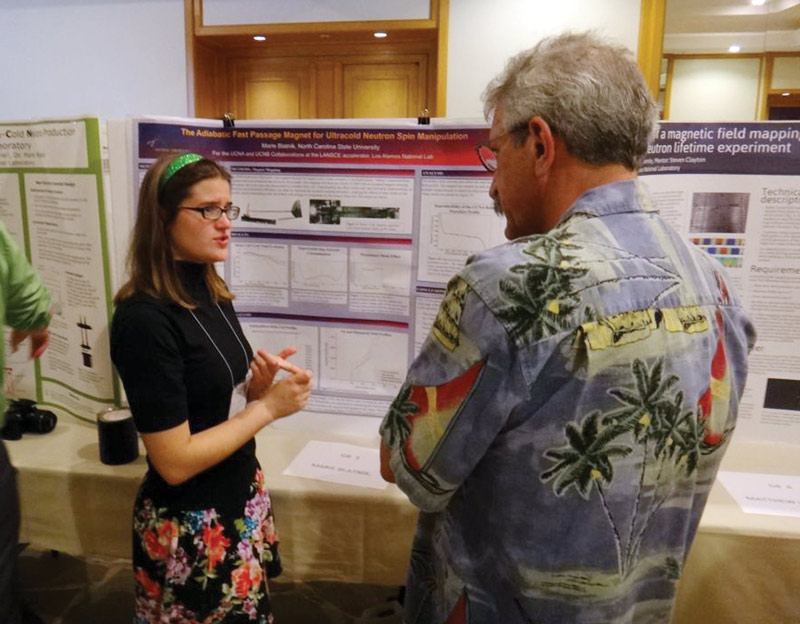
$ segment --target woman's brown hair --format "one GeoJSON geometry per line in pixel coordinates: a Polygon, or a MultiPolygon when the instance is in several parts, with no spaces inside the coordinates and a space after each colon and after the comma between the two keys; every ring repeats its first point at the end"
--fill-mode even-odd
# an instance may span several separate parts
{"type": "MultiPolygon", "coordinates": [[[[181,204],[190,194],[193,186],[204,179],[222,178],[231,184],[231,176],[226,170],[214,161],[204,158],[185,165],[163,180],[165,170],[180,154],[169,154],[160,157],[148,170],[142,182],[139,192],[136,220],[127,259],[128,281],[119,289],[113,301],[117,303],[139,293],[174,303],[189,309],[195,308],[195,304],[182,285],[178,276],[169,228],[176,217],[181,204]]],[[[233,296],[215,270],[213,264],[208,263],[205,272],[205,282],[213,301],[232,300],[233,296]]]]}

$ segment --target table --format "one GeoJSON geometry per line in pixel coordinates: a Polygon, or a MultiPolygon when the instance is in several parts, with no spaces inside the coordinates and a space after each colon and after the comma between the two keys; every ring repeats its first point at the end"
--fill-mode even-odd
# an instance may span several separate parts
{"type": "MultiPolygon", "coordinates": [[[[720,483],[716,482],[712,489],[680,583],[673,624],[800,624],[800,517],[777,516],[745,513],[720,483]]],[[[797,445],[750,442],[740,442],[735,438],[723,460],[721,470],[769,474],[800,475],[800,449],[797,445]]]]}
{"type": "MultiPolygon", "coordinates": [[[[264,469],[274,505],[285,570],[282,580],[323,580],[400,586],[404,579],[417,512],[395,485],[379,491],[282,475],[283,470],[310,439],[378,447],[378,436],[360,437],[317,430],[299,431],[270,427],[257,434],[258,457],[264,469]]],[[[800,517],[745,514],[719,482],[713,488],[679,587],[673,624],[790,624],[800,623],[800,517]]],[[[77,555],[130,556],[130,529],[132,505],[145,465],[143,454],[135,463],[110,467],[100,463],[95,427],[63,417],[55,431],[43,436],[25,435],[21,441],[6,443],[13,463],[18,468],[22,519],[22,540],[38,548],[57,550],[77,555]]],[[[723,460],[722,470],[800,475],[797,446],[770,443],[734,442],[723,460]]]]}
{"type": "MultiPolygon", "coordinates": [[[[392,585],[403,584],[417,514],[415,509],[395,486],[389,485],[382,491],[281,475],[283,471],[306,443],[312,439],[361,445],[375,449],[379,443],[377,433],[370,439],[320,432],[301,432],[271,427],[257,434],[257,454],[265,473],[274,508],[284,569],[282,580],[325,580],[392,585]]],[[[110,466],[100,463],[96,427],[65,416],[52,433],[40,436],[25,434],[22,440],[6,443],[13,465],[17,468],[22,520],[20,540],[40,549],[51,549],[75,555],[101,555],[130,558],[131,549],[131,522],[133,502],[146,467],[142,445],[139,460],[127,465],[110,466]]]]}

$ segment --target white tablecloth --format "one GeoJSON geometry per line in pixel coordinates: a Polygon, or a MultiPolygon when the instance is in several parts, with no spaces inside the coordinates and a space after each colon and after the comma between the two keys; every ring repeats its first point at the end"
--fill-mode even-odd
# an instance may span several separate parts
{"type": "MultiPolygon", "coordinates": [[[[343,442],[376,448],[379,438],[357,438],[315,432],[307,433],[268,428],[257,435],[257,454],[266,475],[275,511],[286,580],[331,580],[385,584],[402,584],[417,512],[394,485],[382,491],[281,475],[284,469],[310,439],[343,442]]],[[[140,458],[133,463],[120,466],[108,466],[100,463],[96,428],[73,419],[62,418],[54,431],[43,436],[25,435],[22,440],[7,443],[12,462],[18,470],[22,519],[21,540],[39,548],[52,549],[76,555],[102,554],[130,558],[132,505],[146,466],[142,446],[140,458]]]]}
{"type": "MultiPolygon", "coordinates": [[[[396,585],[403,584],[417,511],[395,486],[374,490],[281,475],[284,469],[309,440],[343,442],[376,448],[379,438],[356,437],[316,431],[292,431],[268,427],[257,436],[258,453],[272,495],[285,569],[284,580],[319,580],[396,585]]],[[[680,585],[674,623],[679,624],[799,624],[800,616],[800,518],[744,513],[720,483],[715,483],[680,585]]],[[[143,454],[134,464],[108,467],[99,461],[96,430],[92,426],[63,417],[55,431],[44,436],[26,435],[22,440],[7,443],[13,464],[18,468],[22,515],[22,540],[35,546],[75,554],[96,554],[130,557],[131,506],[145,467],[143,454]]],[[[723,460],[723,470],[800,475],[797,446],[763,443],[734,443],[723,460]]]]}

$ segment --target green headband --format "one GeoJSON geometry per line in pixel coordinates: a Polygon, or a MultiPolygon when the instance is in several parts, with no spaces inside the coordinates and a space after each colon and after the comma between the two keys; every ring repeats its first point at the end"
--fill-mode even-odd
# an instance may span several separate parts
{"type": "Polygon", "coordinates": [[[159,187],[163,187],[175,173],[187,165],[203,160],[204,157],[195,153],[184,153],[175,158],[168,166],[163,173],[159,182],[159,187]]]}

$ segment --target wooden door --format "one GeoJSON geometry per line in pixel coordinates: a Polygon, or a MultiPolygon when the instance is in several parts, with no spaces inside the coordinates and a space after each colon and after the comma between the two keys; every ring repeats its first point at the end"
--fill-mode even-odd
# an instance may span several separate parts
{"type": "Polygon", "coordinates": [[[232,111],[235,117],[241,119],[293,119],[312,118],[316,116],[314,97],[314,66],[305,58],[261,59],[246,58],[240,59],[232,58],[229,63],[232,77],[232,111]]]}
{"type": "Polygon", "coordinates": [[[330,54],[323,56],[315,54],[262,58],[246,56],[230,56],[224,65],[230,78],[228,108],[237,119],[297,119],[321,117],[366,118],[417,117],[424,108],[432,108],[428,98],[428,57],[423,54],[378,55],[330,54]]]}
{"type": "Polygon", "coordinates": [[[189,86],[193,102],[192,115],[217,119],[228,112],[240,119],[276,119],[366,117],[417,117],[424,108],[433,116],[445,116],[447,33],[449,0],[430,0],[429,18],[330,22],[209,25],[203,23],[202,0],[184,0],[189,86]],[[388,32],[388,37],[379,40],[372,35],[378,30],[388,32]]]}
{"type": "Polygon", "coordinates": [[[767,119],[772,120],[800,120],[800,90],[790,90],[779,93],[769,93],[767,100],[767,119]],[[783,94],[788,92],[788,96],[783,94]]]}
{"type": "Polygon", "coordinates": [[[420,68],[421,62],[407,63],[352,63],[343,65],[343,110],[345,118],[392,117],[417,117],[426,105],[425,88],[425,72],[420,68]]]}

